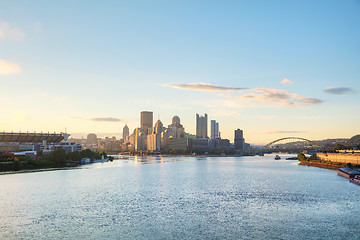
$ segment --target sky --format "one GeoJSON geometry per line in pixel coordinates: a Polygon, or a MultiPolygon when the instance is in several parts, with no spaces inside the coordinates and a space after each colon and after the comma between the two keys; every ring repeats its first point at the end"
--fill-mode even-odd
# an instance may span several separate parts
{"type": "Polygon", "coordinates": [[[338,1],[259,1],[156,1],[8,1],[0,0],[0,121],[0,131],[45,132],[68,132],[74,137],[85,137],[89,133],[95,133],[99,136],[121,136],[123,126],[127,124],[131,130],[140,126],[140,111],[154,111],[154,121],[159,118],[165,126],[169,125],[173,116],[178,115],[187,132],[195,134],[195,114],[208,114],[208,119],[218,121],[222,138],[227,138],[233,141],[235,129],[242,129],[247,142],[251,144],[264,144],[282,137],[296,136],[316,140],[331,138],[348,138],[360,133],[360,0],[338,1]]]}

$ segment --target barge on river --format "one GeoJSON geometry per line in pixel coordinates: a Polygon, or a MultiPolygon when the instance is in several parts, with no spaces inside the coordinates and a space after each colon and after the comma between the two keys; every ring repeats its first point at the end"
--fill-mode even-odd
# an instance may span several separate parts
{"type": "Polygon", "coordinates": [[[354,183],[360,186],[360,175],[356,175],[354,178],[350,178],[350,182],[353,183],[354,183]]]}
{"type": "Polygon", "coordinates": [[[355,178],[356,176],[360,176],[360,169],[355,169],[347,168],[343,167],[345,168],[340,168],[337,170],[337,174],[340,176],[350,179],[351,178],[355,178]]]}

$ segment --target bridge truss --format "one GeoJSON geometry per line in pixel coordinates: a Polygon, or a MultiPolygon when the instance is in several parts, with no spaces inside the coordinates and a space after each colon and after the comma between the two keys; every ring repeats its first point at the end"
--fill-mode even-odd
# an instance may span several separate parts
{"type": "Polygon", "coordinates": [[[306,141],[314,145],[319,145],[319,144],[311,140],[305,138],[297,137],[283,137],[285,138],[281,138],[273,141],[267,144],[262,148],[265,149],[278,142],[285,140],[301,140],[306,141]]]}

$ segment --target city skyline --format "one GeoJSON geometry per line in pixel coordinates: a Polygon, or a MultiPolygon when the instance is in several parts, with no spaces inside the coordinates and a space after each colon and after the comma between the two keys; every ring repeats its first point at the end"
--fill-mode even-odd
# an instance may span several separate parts
{"type": "Polygon", "coordinates": [[[360,22],[360,3],[355,1],[344,2],[334,1],[269,2],[265,1],[245,2],[229,1],[225,3],[202,1],[196,3],[189,1],[175,2],[157,1],[153,4],[142,0],[140,4],[129,2],[90,3],[83,1],[44,2],[7,1],[0,3],[0,85],[2,89],[2,112],[0,120],[1,131],[28,132],[64,132],[66,127],[72,137],[86,137],[87,133],[120,137],[125,123],[131,130],[140,126],[138,113],[147,109],[154,112],[154,123],[158,118],[166,125],[170,124],[173,116],[178,115],[187,133],[196,133],[195,113],[207,113],[210,120],[215,119],[221,125],[221,138],[233,140],[234,129],[244,129],[246,141],[252,144],[265,144],[280,137],[297,136],[315,140],[331,138],[349,138],[360,132],[360,98],[359,94],[360,64],[360,34],[357,30],[360,22]]]}

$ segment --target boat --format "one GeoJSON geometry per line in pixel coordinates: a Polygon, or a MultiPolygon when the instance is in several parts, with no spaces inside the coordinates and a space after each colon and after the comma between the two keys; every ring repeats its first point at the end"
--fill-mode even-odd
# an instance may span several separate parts
{"type": "Polygon", "coordinates": [[[352,169],[344,167],[342,168],[337,169],[337,173],[338,175],[349,179],[351,178],[355,178],[356,175],[360,175],[360,171],[357,169],[352,169]]]}
{"type": "Polygon", "coordinates": [[[356,176],[353,177],[355,178],[351,178],[349,179],[351,183],[354,183],[360,186],[360,175],[356,175],[356,176]]]}
{"type": "Polygon", "coordinates": [[[282,158],[278,155],[276,155],[275,158],[275,160],[280,160],[282,158]]]}

